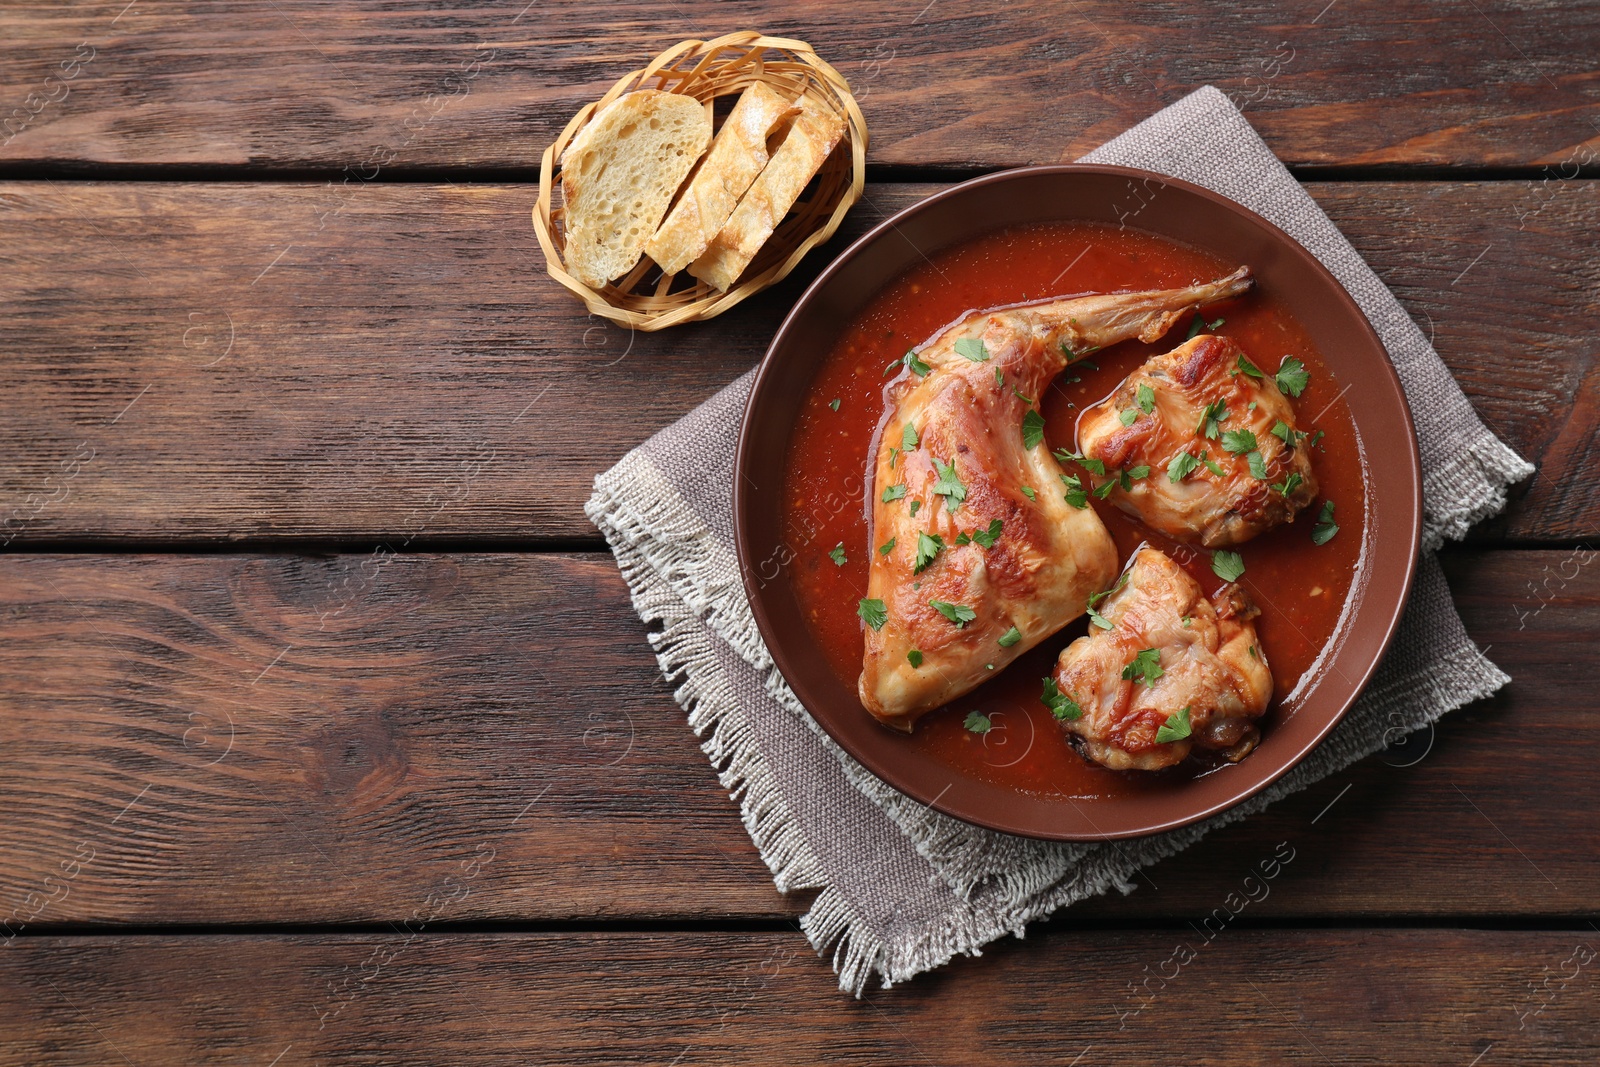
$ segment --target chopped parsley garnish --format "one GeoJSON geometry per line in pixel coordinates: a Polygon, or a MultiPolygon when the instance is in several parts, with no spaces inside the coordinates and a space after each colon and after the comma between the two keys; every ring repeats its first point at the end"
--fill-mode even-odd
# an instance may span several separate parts
{"type": "Polygon", "coordinates": [[[1175,484],[1180,482],[1196,469],[1199,464],[1199,458],[1187,452],[1182,452],[1169,461],[1167,469],[1169,481],[1175,484]]]}
{"type": "Polygon", "coordinates": [[[881,495],[881,502],[887,503],[902,499],[906,496],[907,488],[904,483],[897,483],[886,488],[881,495]]]}
{"type": "Polygon", "coordinates": [[[1070,363],[1075,361],[1083,363],[1089,370],[1099,370],[1098,366],[1092,362],[1086,361],[1081,358],[1099,350],[1100,346],[1091,346],[1079,352],[1070,348],[1066,341],[1059,342],[1059,347],[1070,363]]]}
{"type": "Polygon", "coordinates": [[[1121,473],[1122,485],[1125,490],[1131,488],[1130,480],[1136,480],[1148,477],[1151,472],[1151,466],[1142,464],[1127,469],[1121,473]]]}
{"type": "Polygon", "coordinates": [[[908,661],[913,668],[919,668],[923,662],[924,658],[923,653],[917,649],[910,649],[907,654],[908,661]]]}
{"type": "Polygon", "coordinates": [[[1212,473],[1218,477],[1225,477],[1225,472],[1217,463],[1209,458],[1208,451],[1202,451],[1200,458],[1201,463],[1212,473]]]}
{"type": "Polygon", "coordinates": [[[932,490],[933,494],[946,497],[946,511],[953,511],[966,498],[967,488],[960,480],[956,473],[954,461],[947,465],[934,456],[932,460],[939,477],[932,490]]]}
{"type": "Polygon", "coordinates": [[[930,600],[928,604],[959,628],[963,628],[967,624],[976,618],[976,612],[968,606],[937,600],[930,600]]]}
{"type": "Polygon", "coordinates": [[[983,341],[978,338],[961,338],[954,343],[954,349],[957,354],[974,363],[989,361],[990,355],[983,341]]]}
{"type": "Polygon", "coordinates": [[[1148,685],[1163,676],[1164,672],[1160,664],[1160,654],[1157,648],[1142,649],[1124,668],[1121,675],[1124,680],[1131,680],[1148,685]]]}
{"type": "Polygon", "coordinates": [[[945,547],[943,539],[938,535],[933,535],[918,531],[914,564],[914,574],[926,569],[945,547]]]}
{"type": "Polygon", "coordinates": [[[896,547],[897,541],[897,537],[892,537],[889,541],[879,547],[878,551],[880,555],[887,556],[896,547]]]}
{"type": "Polygon", "coordinates": [[[1103,476],[1107,470],[1102,460],[1071,452],[1061,448],[1053,453],[1054,458],[1059,462],[1076,462],[1092,474],[1103,476]]]}
{"type": "Polygon", "coordinates": [[[1020,486],[1021,492],[1031,500],[1036,500],[1037,498],[1035,490],[1031,487],[1027,486],[1020,486]]]}
{"type": "Polygon", "coordinates": [[[1333,500],[1326,500],[1321,510],[1319,518],[1312,531],[1312,542],[1319,546],[1327,543],[1338,533],[1339,527],[1333,520],[1335,506],[1333,500]]]}
{"type": "Polygon", "coordinates": [[[931,370],[930,366],[921,360],[914,349],[908,349],[904,356],[891,362],[883,372],[883,376],[887,376],[898,367],[903,366],[908,367],[919,376],[926,376],[931,370]]]}
{"type": "Polygon", "coordinates": [[[840,398],[835,398],[828,405],[832,410],[836,412],[839,410],[841,402],[840,398]]]}
{"type": "Polygon", "coordinates": [[[1117,480],[1114,478],[1104,482],[1093,490],[1093,495],[1097,498],[1103,500],[1107,499],[1112,491],[1117,487],[1117,480]]]}
{"type": "Polygon", "coordinates": [[[1187,705],[1179,711],[1168,716],[1163,726],[1158,729],[1156,736],[1157,743],[1166,743],[1188,738],[1191,734],[1190,709],[1187,705]]]}
{"type": "Polygon", "coordinates": [[[921,503],[920,499],[916,499],[911,502],[909,510],[910,517],[915,517],[920,509],[921,503]]]}
{"type": "Polygon", "coordinates": [[[1325,434],[1323,430],[1317,430],[1310,438],[1307,444],[1310,447],[1317,447],[1325,434]]]}
{"type": "Polygon", "coordinates": [[[1098,604],[1122,588],[1128,582],[1128,573],[1124,572],[1119,579],[1111,588],[1092,595],[1088,598],[1086,609],[1090,622],[1094,625],[1107,630],[1113,629],[1113,625],[1096,610],[1098,604]]]}
{"type": "Polygon", "coordinates": [[[1063,473],[1061,477],[1065,486],[1064,500],[1071,506],[1078,509],[1086,509],[1088,505],[1088,495],[1082,484],[1080,477],[1063,473]]]}
{"type": "Polygon", "coordinates": [[[1197,312],[1196,317],[1185,339],[1190,340],[1199,334],[1203,325],[1210,331],[1214,331],[1219,328],[1225,323],[1225,319],[1221,318],[1210,323],[1206,323],[1202,314],[1197,312]]]}
{"type": "Polygon", "coordinates": [[[997,387],[1004,387],[1004,373],[1002,368],[996,367],[994,370],[995,380],[997,387]]]}
{"type": "Polygon", "coordinates": [[[1203,411],[1195,431],[1196,435],[1202,435],[1208,439],[1216,439],[1219,434],[1219,424],[1227,419],[1228,413],[1224,401],[1219,399],[1208,404],[1203,411]]]}
{"type": "Polygon", "coordinates": [[[1137,420],[1139,412],[1136,409],[1130,408],[1119,412],[1119,420],[1124,427],[1129,427],[1137,420]]]}
{"type": "Polygon", "coordinates": [[[997,643],[1002,647],[1010,647],[1021,641],[1022,635],[1020,631],[1016,626],[1012,626],[1007,632],[997,639],[997,643]]]}
{"type": "Polygon", "coordinates": [[[1003,528],[1003,521],[997,518],[992,520],[986,529],[978,529],[968,533],[963,532],[955,539],[958,545],[976,543],[985,548],[992,548],[997,541],[1003,528]]]}
{"type": "Polygon", "coordinates": [[[1279,419],[1272,428],[1271,433],[1281,439],[1289,449],[1295,448],[1308,435],[1292,428],[1279,419]]]}
{"type": "Polygon", "coordinates": [[[1303,482],[1302,476],[1297,472],[1293,472],[1288,475],[1283,483],[1275,484],[1272,487],[1277,490],[1286,498],[1292,494],[1303,482]]]}
{"type": "Polygon", "coordinates": [[[1265,480],[1268,476],[1265,462],[1260,450],[1251,450],[1246,457],[1252,476],[1259,480],[1265,480]]]}
{"type": "Polygon", "coordinates": [[[1042,416],[1037,410],[1030,408],[1024,415],[1021,426],[1024,448],[1030,450],[1038,446],[1044,440],[1045,422],[1042,416]]]}
{"type": "Polygon", "coordinates": [[[918,448],[919,438],[913,423],[908,422],[903,426],[902,437],[902,450],[908,453],[918,448]]]}
{"type": "Polygon", "coordinates": [[[1034,405],[1035,401],[1021,393],[1019,389],[1013,386],[1012,392],[1017,398],[1022,400],[1026,404],[1030,406],[1034,405]]]}
{"type": "Polygon", "coordinates": [[[1241,372],[1256,379],[1262,379],[1266,376],[1257,366],[1244,355],[1240,353],[1236,362],[1236,368],[1231,374],[1235,376],[1241,372]]]}
{"type": "Polygon", "coordinates": [[[891,470],[895,469],[901,450],[891,445],[889,451],[889,466],[891,470]]]}
{"type": "Polygon", "coordinates": [[[989,732],[993,726],[989,717],[977,711],[968,713],[963,723],[964,728],[968,731],[981,736],[989,732]]]}
{"type": "Polygon", "coordinates": [[[1245,571],[1245,565],[1240,554],[1232,551],[1219,549],[1212,553],[1212,568],[1214,573],[1226,581],[1237,581],[1245,571]]]}
{"type": "Polygon", "coordinates": [[[1147,415],[1153,413],[1154,403],[1154,391],[1148,384],[1141,384],[1137,389],[1136,402],[1138,409],[1147,415]]]}
{"type": "Polygon", "coordinates": [[[1082,717],[1084,711],[1069,695],[1061,693],[1056,683],[1052,678],[1046,677],[1043,681],[1043,689],[1041,701],[1051,712],[1054,718],[1059,721],[1074,721],[1082,717]]]}
{"type": "Polygon", "coordinates": [[[1257,448],[1258,443],[1254,433],[1246,428],[1242,430],[1231,430],[1223,432],[1221,439],[1221,443],[1224,450],[1236,454],[1245,453],[1257,448]]]}
{"type": "Polygon", "coordinates": [[[862,598],[858,604],[858,615],[864,623],[875,631],[881,630],[887,619],[887,613],[885,603],[880,599],[872,599],[862,598]]]}
{"type": "Polygon", "coordinates": [[[828,557],[838,566],[844,566],[847,561],[845,550],[842,541],[828,552],[828,557]]]}
{"type": "Polygon", "coordinates": [[[1276,375],[1276,384],[1283,393],[1296,398],[1300,397],[1309,382],[1309,375],[1301,361],[1292,357],[1285,357],[1276,375]]]}

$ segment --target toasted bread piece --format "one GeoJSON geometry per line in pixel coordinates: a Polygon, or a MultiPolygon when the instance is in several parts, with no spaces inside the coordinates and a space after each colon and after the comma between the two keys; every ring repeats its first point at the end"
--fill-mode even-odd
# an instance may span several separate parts
{"type": "Polygon", "coordinates": [[[723,124],[703,162],[660,228],[645,246],[645,251],[665,273],[676,273],[700,256],[731,216],[739,200],[768,162],[767,137],[778,123],[801,110],[760,81],[746,88],[723,124]]]}
{"type": "Polygon", "coordinates": [[[704,105],[690,97],[657,90],[638,90],[619,97],[598,114],[571,141],[562,155],[562,186],[565,205],[565,265],[572,274],[596,289],[629,271],[637,263],[650,236],[655,232],[674,195],[711,140],[711,124],[704,105]]]}
{"type": "Polygon", "coordinates": [[[836,112],[815,103],[806,103],[782,142],[720,232],[709,244],[705,252],[688,267],[690,274],[725,292],[746,268],[844,134],[845,122],[836,112]]]}

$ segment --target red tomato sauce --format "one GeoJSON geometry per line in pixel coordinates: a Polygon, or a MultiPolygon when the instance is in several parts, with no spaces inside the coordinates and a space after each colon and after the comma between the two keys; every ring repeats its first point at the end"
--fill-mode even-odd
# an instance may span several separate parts
{"type": "MultiPolygon", "coordinates": [[[[1055,223],[1012,228],[948,248],[885,287],[843,331],[815,378],[789,446],[784,507],[785,540],[798,552],[790,570],[798,601],[838,677],[854,690],[865,648],[856,606],[867,590],[872,458],[887,383],[905,369],[884,369],[970,311],[1064,295],[1186,286],[1223,276],[1240,265],[1144,231],[1091,223],[1055,223]],[[838,566],[828,553],[840,544],[846,561],[838,566]]],[[[1273,720],[1293,708],[1295,692],[1333,636],[1359,562],[1365,494],[1359,445],[1341,390],[1305,332],[1273,293],[1258,287],[1245,297],[1206,309],[1207,321],[1226,320],[1214,333],[1233,338],[1270,375],[1287,355],[1303,361],[1311,381],[1294,405],[1300,430],[1325,432],[1311,457],[1322,493],[1296,520],[1239,546],[1247,569],[1241,581],[1263,611],[1256,626],[1277,686],[1262,729],[1270,737],[1273,720]],[[1325,500],[1335,500],[1339,532],[1326,545],[1314,546],[1310,534],[1325,500]]],[[[1114,772],[1092,764],[1071,749],[1039,696],[1062,648],[1087,631],[1082,617],[964,697],[924,716],[905,742],[968,776],[1036,794],[1081,797],[1120,795],[1161,787],[1201,772],[1192,762],[1162,773],[1114,772]],[[965,730],[962,720],[973,710],[989,716],[993,729],[981,736],[965,730]]],[[[1076,450],[1076,418],[1104,398],[1141,362],[1182,342],[1188,322],[1152,346],[1129,340],[1065,370],[1042,403],[1049,447],[1076,450]]],[[[1091,499],[1126,561],[1140,542],[1148,542],[1177,559],[1209,595],[1223,583],[1211,570],[1209,551],[1189,549],[1147,529],[1109,502],[1091,499]]]]}

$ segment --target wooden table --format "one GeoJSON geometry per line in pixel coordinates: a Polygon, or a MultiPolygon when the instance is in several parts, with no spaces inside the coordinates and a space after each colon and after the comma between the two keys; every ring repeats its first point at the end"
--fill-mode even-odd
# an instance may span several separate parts
{"type": "Polygon", "coordinates": [[[6,846],[0,857],[0,1057],[7,1063],[1130,1063],[1594,1063],[1600,1051],[1597,903],[1600,568],[1594,567],[1600,197],[1600,8],[1475,0],[1201,5],[789,2],[758,12],[699,2],[342,5],[114,0],[73,6],[9,3],[0,15],[0,319],[4,460],[0,467],[0,738],[6,846]],[[1443,557],[1470,632],[1517,680],[1501,694],[1152,870],[1133,896],[1096,901],[905,986],[850,1000],[795,928],[807,901],[778,895],[658,672],[611,556],[580,510],[594,474],[754,364],[782,314],[829,256],[878,219],[950,182],[1009,165],[1068,160],[1206,82],[1227,90],[1430,335],[1489,425],[1541,469],[1505,512],[1443,557]],[[574,111],[634,64],[677,40],[742,28],[808,39],[854,83],[872,131],[868,192],[839,236],[786,283],[710,323],[637,337],[590,317],[544,275],[529,218],[539,153],[574,111]],[[1172,950],[1285,841],[1296,858],[1176,975],[1172,950]]]}

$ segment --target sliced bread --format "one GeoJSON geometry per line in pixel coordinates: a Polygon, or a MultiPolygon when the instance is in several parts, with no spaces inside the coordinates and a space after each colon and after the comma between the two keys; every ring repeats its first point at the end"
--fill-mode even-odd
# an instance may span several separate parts
{"type": "Polygon", "coordinates": [[[677,273],[698,257],[727,221],[738,202],[768,161],[767,138],[779,121],[795,115],[800,109],[763,83],[757,81],[746,88],[724,122],[704,160],[688,186],[645,247],[645,251],[664,273],[677,273]]]}
{"type": "Polygon", "coordinates": [[[738,279],[844,134],[845,122],[835,111],[815,103],[807,103],[754,183],[745,194],[722,229],[688,269],[689,273],[724,292],[738,279]]]}
{"type": "Polygon", "coordinates": [[[571,141],[561,156],[566,235],[564,257],[568,271],[585,283],[597,289],[632,269],[643,253],[646,241],[656,232],[672,198],[711,140],[711,125],[705,106],[691,97],[657,90],[638,90],[619,97],[598,114],[571,141]]]}

